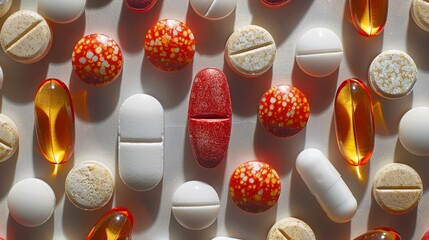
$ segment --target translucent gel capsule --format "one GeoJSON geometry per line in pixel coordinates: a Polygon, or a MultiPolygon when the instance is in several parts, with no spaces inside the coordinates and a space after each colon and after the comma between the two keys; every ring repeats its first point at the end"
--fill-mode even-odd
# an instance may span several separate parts
{"type": "Polygon", "coordinates": [[[131,237],[133,226],[133,217],[131,213],[127,209],[123,208],[113,208],[105,213],[97,222],[88,235],[86,240],[127,240],[131,239],[131,237]]]}
{"type": "Polygon", "coordinates": [[[389,228],[378,228],[376,229],[363,234],[353,240],[401,240],[401,238],[399,234],[394,230],[389,228]]]}
{"type": "Polygon", "coordinates": [[[374,123],[371,97],[368,89],[364,83],[357,79],[347,79],[339,87],[336,94],[335,105],[335,124],[337,141],[339,149],[344,159],[350,164],[354,166],[358,166],[366,164],[369,160],[372,154],[374,146],[374,123]]]}
{"type": "Polygon", "coordinates": [[[386,22],[388,11],[388,0],[349,0],[350,9],[351,13],[351,17],[354,25],[358,32],[363,35],[369,37],[378,35],[383,29],[386,22]]]}
{"type": "Polygon", "coordinates": [[[34,100],[35,108],[35,125],[39,148],[46,159],[50,162],[56,164],[60,164],[64,163],[69,159],[73,152],[75,139],[75,128],[73,107],[70,93],[66,85],[62,82],[56,79],[49,79],[44,81],[38,89],[34,100]]]}

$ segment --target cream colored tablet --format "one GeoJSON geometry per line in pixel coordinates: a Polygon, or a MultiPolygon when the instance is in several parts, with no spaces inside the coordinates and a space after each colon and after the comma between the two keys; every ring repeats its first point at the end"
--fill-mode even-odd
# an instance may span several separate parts
{"type": "Polygon", "coordinates": [[[15,153],[18,148],[19,142],[19,135],[17,127],[13,120],[11,119],[7,116],[3,114],[0,114],[0,162],[2,162],[8,160],[15,153]]]}
{"type": "Polygon", "coordinates": [[[13,1],[14,0],[0,0],[0,17],[4,16],[9,10],[11,8],[13,1]]]}
{"type": "Polygon", "coordinates": [[[411,13],[412,17],[416,24],[418,26],[422,29],[426,31],[429,31],[429,1],[427,0],[413,0],[411,9],[411,13]]]}
{"type": "Polygon", "coordinates": [[[273,225],[268,234],[266,240],[292,240],[290,239],[297,240],[316,240],[315,234],[310,227],[304,222],[300,220],[295,218],[289,217],[290,218],[285,218],[278,221],[273,225]]]}

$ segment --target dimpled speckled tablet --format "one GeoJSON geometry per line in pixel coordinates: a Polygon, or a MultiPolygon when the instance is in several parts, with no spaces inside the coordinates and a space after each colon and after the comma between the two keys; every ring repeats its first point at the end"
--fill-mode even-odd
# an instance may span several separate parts
{"type": "Polygon", "coordinates": [[[296,218],[289,217],[280,220],[275,223],[270,230],[267,236],[266,240],[287,240],[291,239],[302,240],[316,240],[315,234],[310,227],[304,222],[296,218]]]}
{"type": "Polygon", "coordinates": [[[429,1],[427,0],[414,0],[412,3],[411,11],[411,15],[413,19],[417,26],[426,31],[429,31],[429,1]]]}

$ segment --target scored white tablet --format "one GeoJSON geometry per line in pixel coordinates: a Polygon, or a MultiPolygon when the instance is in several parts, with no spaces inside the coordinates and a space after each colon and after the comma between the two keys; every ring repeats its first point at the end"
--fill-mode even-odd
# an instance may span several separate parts
{"type": "Polygon", "coordinates": [[[145,94],[137,94],[126,99],[122,104],[119,112],[118,133],[118,158],[119,174],[123,182],[130,188],[136,191],[148,191],[155,187],[161,180],[163,176],[164,142],[164,111],[162,106],[156,98],[145,94]]]}

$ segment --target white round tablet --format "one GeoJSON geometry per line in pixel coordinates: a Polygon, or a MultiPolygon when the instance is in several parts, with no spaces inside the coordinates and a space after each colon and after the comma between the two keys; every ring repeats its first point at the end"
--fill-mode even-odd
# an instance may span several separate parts
{"type": "Polygon", "coordinates": [[[325,28],[315,28],[308,31],[301,36],[296,47],[296,60],[299,67],[307,74],[314,77],[324,77],[333,73],[338,69],[343,57],[343,48],[340,38],[332,31],[325,28]]]}
{"type": "Polygon", "coordinates": [[[13,2],[13,0],[0,0],[0,17],[4,16],[9,10],[10,9],[13,2]]]}
{"type": "Polygon", "coordinates": [[[190,0],[190,3],[195,12],[202,17],[207,19],[210,20],[217,20],[222,19],[228,16],[228,15],[232,13],[236,6],[238,0],[190,0]]]}
{"type": "Polygon", "coordinates": [[[39,11],[43,16],[52,21],[56,23],[64,24],[72,22],[79,18],[83,14],[86,3],[86,0],[38,0],[38,5],[39,11]]]}
{"type": "Polygon", "coordinates": [[[181,185],[176,191],[172,200],[172,212],[178,222],[185,227],[192,230],[200,230],[208,227],[216,220],[219,211],[220,203],[218,195],[214,189],[209,185],[203,182],[197,181],[190,181],[181,185]]]}
{"type": "Polygon", "coordinates": [[[418,107],[410,110],[402,117],[399,126],[399,131],[398,135],[400,141],[406,150],[415,155],[422,156],[429,156],[429,124],[428,126],[429,118],[429,107],[418,107]]]}
{"type": "Polygon", "coordinates": [[[50,218],[55,208],[56,200],[54,192],[50,186],[42,180],[34,178],[27,178],[15,184],[10,191],[7,198],[7,202],[10,215],[19,223],[28,227],[35,227],[43,224],[50,218]]]}

